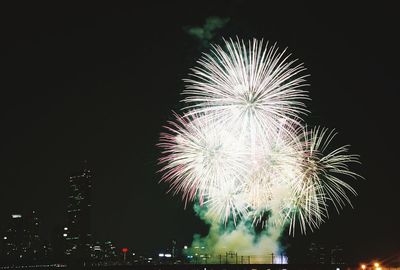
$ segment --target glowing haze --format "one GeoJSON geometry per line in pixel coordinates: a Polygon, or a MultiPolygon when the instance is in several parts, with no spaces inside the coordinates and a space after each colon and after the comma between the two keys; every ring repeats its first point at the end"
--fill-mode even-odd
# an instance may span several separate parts
{"type": "MultiPolygon", "coordinates": [[[[210,53],[204,55],[197,63],[186,82],[184,101],[186,105],[181,114],[174,114],[174,120],[169,122],[165,132],[161,134],[159,145],[162,150],[162,181],[168,182],[173,192],[181,195],[185,203],[197,201],[200,207],[207,212],[205,220],[211,224],[227,224],[232,221],[238,232],[249,231],[248,226],[243,230],[243,224],[262,224],[267,231],[289,224],[289,233],[293,234],[298,227],[302,233],[319,227],[328,217],[328,209],[331,204],[338,211],[346,204],[351,205],[348,193],[356,195],[355,190],[344,180],[359,177],[349,169],[349,164],[358,162],[358,156],[348,154],[348,145],[337,148],[330,147],[336,133],[320,127],[308,128],[301,119],[307,112],[304,102],[309,97],[304,88],[306,75],[303,65],[275,45],[269,45],[255,39],[251,41],[233,40],[225,41],[223,46],[214,45],[210,53]]],[[[226,233],[219,236],[227,238],[226,233]]]]}

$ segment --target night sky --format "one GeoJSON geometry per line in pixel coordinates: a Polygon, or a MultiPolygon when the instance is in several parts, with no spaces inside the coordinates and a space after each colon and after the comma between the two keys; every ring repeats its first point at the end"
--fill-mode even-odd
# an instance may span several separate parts
{"type": "Polygon", "coordinates": [[[65,222],[67,177],[79,168],[84,159],[94,171],[93,204],[93,230],[95,240],[113,240],[119,247],[126,246],[139,251],[154,251],[169,245],[172,239],[177,239],[179,247],[190,243],[194,232],[206,233],[207,227],[194,215],[191,205],[185,210],[179,198],[166,193],[168,186],[158,183],[160,176],[157,163],[160,153],[156,146],[163,124],[172,117],[171,111],[181,109],[182,80],[200,55],[201,42],[186,32],[191,27],[201,27],[208,16],[230,18],[225,27],[216,31],[212,41],[221,42],[222,37],[263,38],[287,48],[305,64],[310,74],[308,90],[312,99],[308,106],[312,113],[305,120],[309,123],[334,128],[339,132],[336,145],[351,144],[351,152],[360,154],[362,165],[353,168],[366,178],[354,184],[360,195],[354,199],[354,209],[347,207],[339,216],[335,212],[319,231],[287,240],[292,243],[317,241],[344,244],[348,252],[358,259],[377,257],[384,258],[400,251],[399,140],[399,44],[397,40],[400,23],[395,6],[353,5],[323,6],[297,3],[273,4],[268,1],[188,1],[176,3],[139,5],[135,0],[131,6],[29,5],[2,6],[1,11],[1,100],[0,165],[1,177],[0,200],[0,226],[4,226],[10,214],[35,209],[40,213],[46,238],[50,239],[52,228],[65,222]]]}

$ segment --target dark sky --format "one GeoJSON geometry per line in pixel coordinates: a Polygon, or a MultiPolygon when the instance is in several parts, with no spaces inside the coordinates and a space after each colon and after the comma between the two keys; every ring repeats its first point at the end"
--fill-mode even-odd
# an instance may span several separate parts
{"type": "Polygon", "coordinates": [[[263,1],[189,1],[164,4],[140,4],[136,0],[132,6],[28,5],[2,6],[1,11],[1,102],[0,163],[1,177],[0,200],[0,221],[3,226],[11,213],[35,209],[40,211],[47,238],[54,226],[65,222],[67,176],[78,168],[82,160],[87,159],[95,173],[93,194],[94,206],[93,218],[95,239],[111,240],[136,250],[149,250],[168,245],[172,239],[177,239],[179,245],[190,244],[192,233],[206,231],[206,227],[194,216],[191,206],[185,210],[179,200],[166,193],[167,187],[159,184],[157,160],[160,154],[155,145],[163,125],[171,116],[171,110],[181,109],[180,94],[188,69],[199,56],[198,42],[184,31],[185,27],[202,25],[208,16],[229,17],[231,22],[214,39],[221,42],[221,35],[264,38],[289,48],[304,63],[310,74],[311,114],[306,118],[307,122],[338,129],[338,145],[351,143],[353,152],[361,155],[362,166],[355,169],[367,179],[356,184],[359,195],[354,201],[354,209],[346,208],[339,216],[335,214],[316,232],[289,241],[324,241],[328,243],[344,243],[354,258],[386,257],[400,251],[399,176],[399,83],[399,45],[397,41],[399,21],[395,6],[353,5],[325,6],[284,2],[279,5],[263,1]]]}

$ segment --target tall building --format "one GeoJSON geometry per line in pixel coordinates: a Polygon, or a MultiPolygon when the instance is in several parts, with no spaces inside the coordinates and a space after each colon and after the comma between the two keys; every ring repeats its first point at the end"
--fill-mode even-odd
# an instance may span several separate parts
{"type": "Polygon", "coordinates": [[[98,241],[92,245],[91,258],[93,263],[97,263],[97,265],[107,265],[108,263],[117,261],[118,257],[118,252],[115,245],[110,241],[100,242],[98,241]]]}
{"type": "Polygon", "coordinates": [[[308,263],[315,264],[328,264],[330,263],[326,248],[325,246],[320,243],[316,243],[312,242],[309,247],[308,250],[308,263]]]}
{"type": "Polygon", "coordinates": [[[334,248],[331,249],[331,264],[343,264],[347,261],[345,259],[343,247],[340,245],[335,245],[334,248]]]}
{"type": "Polygon", "coordinates": [[[81,170],[71,175],[68,179],[68,193],[67,216],[67,223],[63,230],[62,234],[66,241],[66,247],[65,254],[72,260],[85,260],[89,258],[91,247],[92,238],[91,231],[91,217],[92,201],[91,197],[92,183],[92,173],[85,162],[81,170]]]}
{"type": "Polygon", "coordinates": [[[32,211],[26,214],[22,214],[18,213],[12,214],[7,224],[2,236],[2,242],[1,255],[3,261],[10,263],[30,263],[39,261],[44,259],[44,248],[47,247],[41,239],[39,235],[39,227],[40,225],[39,218],[36,211],[32,211]]]}

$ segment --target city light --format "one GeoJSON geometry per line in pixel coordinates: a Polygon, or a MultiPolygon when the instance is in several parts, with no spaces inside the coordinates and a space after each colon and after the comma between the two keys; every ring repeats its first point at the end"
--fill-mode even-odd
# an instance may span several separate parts
{"type": "Polygon", "coordinates": [[[128,248],[125,247],[121,249],[123,253],[123,259],[125,263],[126,260],[126,253],[128,252],[128,248]]]}
{"type": "Polygon", "coordinates": [[[379,263],[375,262],[374,265],[374,267],[378,268],[380,266],[379,263]]]}
{"type": "Polygon", "coordinates": [[[164,257],[164,255],[165,254],[161,253],[160,252],[159,257],[164,257]]]}
{"type": "Polygon", "coordinates": [[[363,270],[366,269],[366,265],[364,264],[362,264],[361,267],[363,270]]]}

